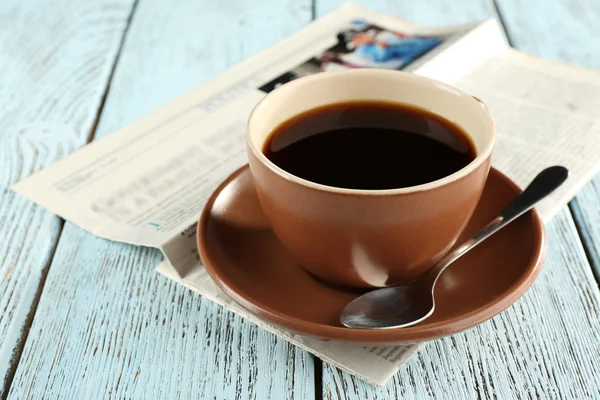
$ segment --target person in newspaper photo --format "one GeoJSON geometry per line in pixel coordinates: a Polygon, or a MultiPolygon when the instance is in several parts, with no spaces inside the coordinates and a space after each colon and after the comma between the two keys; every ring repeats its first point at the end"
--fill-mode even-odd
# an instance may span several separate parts
{"type": "Polygon", "coordinates": [[[362,20],[352,21],[351,28],[338,33],[336,44],[321,53],[264,85],[259,89],[267,93],[284,84],[298,78],[320,72],[342,70],[354,68],[367,68],[402,69],[441,43],[444,38],[435,36],[430,37],[413,35],[395,31],[390,31],[362,20]]]}

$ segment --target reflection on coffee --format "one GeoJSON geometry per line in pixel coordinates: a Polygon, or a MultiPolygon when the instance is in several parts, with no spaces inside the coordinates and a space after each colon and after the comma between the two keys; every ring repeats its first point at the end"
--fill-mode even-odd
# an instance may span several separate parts
{"type": "Polygon", "coordinates": [[[361,101],[333,104],[310,110],[287,121],[276,128],[266,142],[263,152],[275,165],[296,176],[317,183],[340,188],[372,190],[395,189],[418,185],[437,180],[456,172],[471,162],[476,156],[473,143],[460,127],[438,115],[420,108],[403,104],[377,101],[361,101]]]}

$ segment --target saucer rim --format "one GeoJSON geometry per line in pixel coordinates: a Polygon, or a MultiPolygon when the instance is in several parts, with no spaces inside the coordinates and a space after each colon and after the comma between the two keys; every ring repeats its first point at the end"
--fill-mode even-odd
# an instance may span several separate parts
{"type": "MultiPolygon", "coordinates": [[[[249,169],[248,163],[233,172],[215,189],[205,204],[197,226],[197,246],[203,264],[214,283],[230,298],[249,312],[268,322],[303,335],[329,340],[336,340],[360,344],[395,344],[426,341],[457,333],[476,326],[494,317],[513,304],[525,293],[539,275],[545,259],[547,243],[545,229],[541,216],[535,208],[531,210],[533,242],[529,263],[517,280],[506,290],[505,294],[470,312],[424,326],[420,324],[411,327],[379,330],[358,329],[329,325],[308,321],[284,314],[240,291],[236,291],[237,285],[219,272],[218,264],[210,255],[205,244],[207,240],[206,228],[215,200],[225,187],[249,169]]],[[[489,174],[495,174],[517,192],[522,192],[521,188],[499,170],[491,167],[489,174]]]]}

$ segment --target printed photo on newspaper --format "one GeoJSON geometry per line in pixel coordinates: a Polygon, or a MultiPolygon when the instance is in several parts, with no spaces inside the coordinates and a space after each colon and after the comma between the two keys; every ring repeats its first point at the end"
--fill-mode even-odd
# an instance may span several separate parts
{"type": "Polygon", "coordinates": [[[267,93],[280,86],[295,79],[320,72],[345,70],[355,68],[376,68],[402,70],[431,50],[441,44],[445,37],[444,35],[434,35],[430,36],[407,33],[397,30],[386,29],[363,19],[357,19],[349,22],[350,27],[339,31],[336,35],[337,43],[263,85],[259,89],[267,93]]]}
{"type": "Polygon", "coordinates": [[[246,163],[245,124],[252,109],[265,95],[281,85],[306,75],[353,68],[382,68],[408,71],[456,86],[480,98],[489,108],[497,128],[497,140],[492,164],[520,185],[525,185],[548,163],[566,165],[572,173],[568,182],[538,207],[545,220],[551,218],[600,168],[596,138],[600,133],[600,122],[596,112],[600,102],[600,74],[532,57],[510,49],[498,24],[492,20],[473,25],[445,28],[419,27],[399,18],[347,4],[260,53],[242,62],[198,88],[112,134],[88,145],[55,164],[16,184],[14,190],[76,225],[102,238],[161,249],[166,257],[157,270],[164,275],[333,364],[374,384],[383,385],[418,348],[415,344],[384,348],[368,348],[304,337],[264,322],[232,301],[213,283],[201,264],[196,245],[196,225],[204,203],[216,187],[232,172],[246,163]]]}

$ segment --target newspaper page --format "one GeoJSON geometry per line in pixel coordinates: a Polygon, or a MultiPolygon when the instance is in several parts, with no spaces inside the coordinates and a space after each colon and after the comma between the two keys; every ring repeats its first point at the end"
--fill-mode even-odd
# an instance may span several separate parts
{"type": "Polygon", "coordinates": [[[455,85],[483,100],[489,107],[497,127],[497,141],[492,164],[524,187],[538,171],[549,165],[562,164],[571,170],[570,180],[538,207],[547,221],[599,170],[599,145],[594,140],[600,132],[600,120],[592,113],[600,104],[600,73],[538,59],[509,49],[496,21],[447,29],[423,29],[400,19],[349,5],[345,5],[263,52],[239,64],[210,82],[113,134],[89,145],[63,160],[15,185],[13,189],[84,229],[107,239],[160,248],[167,259],[158,267],[161,273],[341,368],[374,384],[384,384],[419,346],[411,345],[385,348],[368,348],[304,337],[266,323],[238,306],[222,293],[210,279],[200,263],[195,243],[196,223],[205,201],[217,185],[231,172],[246,163],[245,144],[245,122],[252,108],[267,93],[280,85],[307,74],[359,67],[402,69],[455,85]]]}

